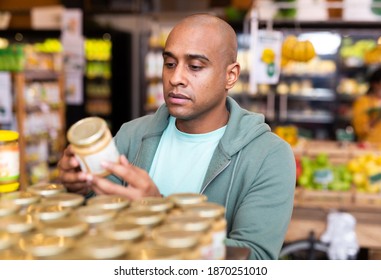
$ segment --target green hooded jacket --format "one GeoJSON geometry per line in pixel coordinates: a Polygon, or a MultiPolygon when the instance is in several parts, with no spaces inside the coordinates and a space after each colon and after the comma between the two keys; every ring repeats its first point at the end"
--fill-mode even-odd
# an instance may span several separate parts
{"type": "MultiPolygon", "coordinates": [[[[295,159],[291,148],[288,143],[272,133],[268,125],[264,123],[263,115],[247,111],[241,108],[232,98],[227,97],[227,105],[230,115],[226,130],[215,151],[208,168],[201,191],[208,197],[208,201],[220,204],[226,208],[227,232],[226,246],[247,247],[251,249],[250,259],[277,259],[284,240],[292,212],[295,186],[295,159]]],[[[123,124],[115,138],[117,148],[133,164],[149,172],[157,148],[162,134],[167,126],[169,117],[168,108],[164,105],[159,108],[155,114],[144,116],[123,124]]],[[[119,183],[124,183],[113,177],[112,180],[119,183]]]]}

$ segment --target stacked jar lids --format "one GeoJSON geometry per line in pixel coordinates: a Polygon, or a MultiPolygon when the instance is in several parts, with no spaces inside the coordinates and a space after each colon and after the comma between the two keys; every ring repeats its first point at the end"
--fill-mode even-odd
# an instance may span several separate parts
{"type": "Polygon", "coordinates": [[[57,184],[42,183],[28,187],[25,191],[18,191],[0,196],[0,259],[139,259],[212,259],[217,255],[213,253],[217,241],[223,246],[224,238],[220,237],[226,235],[226,223],[220,223],[224,218],[224,207],[208,202],[206,196],[201,194],[187,193],[174,194],[166,198],[150,197],[132,201],[118,195],[99,195],[85,201],[82,195],[67,192],[63,185],[57,184]],[[218,229],[224,231],[225,235],[220,235],[219,239],[213,238],[218,229]]]}

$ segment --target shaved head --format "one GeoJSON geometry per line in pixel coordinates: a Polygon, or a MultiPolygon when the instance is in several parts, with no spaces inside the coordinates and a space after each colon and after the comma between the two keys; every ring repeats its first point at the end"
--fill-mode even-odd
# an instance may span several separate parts
{"type": "Polygon", "coordinates": [[[167,42],[170,42],[172,36],[179,32],[183,33],[183,32],[196,35],[196,34],[200,34],[200,36],[204,37],[204,40],[213,40],[213,43],[216,47],[218,52],[222,55],[222,59],[225,59],[226,64],[230,64],[236,62],[237,56],[237,41],[236,34],[232,27],[228,23],[221,19],[215,16],[207,14],[195,14],[185,18],[181,21],[174,27],[169,35],[167,42]]]}

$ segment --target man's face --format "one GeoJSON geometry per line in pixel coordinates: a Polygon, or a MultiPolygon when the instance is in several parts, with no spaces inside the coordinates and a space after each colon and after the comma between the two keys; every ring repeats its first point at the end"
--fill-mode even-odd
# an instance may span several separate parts
{"type": "Polygon", "coordinates": [[[216,32],[210,28],[199,29],[190,27],[176,28],[168,38],[165,49],[163,53],[164,62],[162,75],[163,77],[164,99],[171,115],[181,120],[190,121],[207,121],[209,116],[219,114],[225,105],[227,90],[226,86],[227,80],[227,66],[226,59],[222,54],[223,43],[216,32]]]}

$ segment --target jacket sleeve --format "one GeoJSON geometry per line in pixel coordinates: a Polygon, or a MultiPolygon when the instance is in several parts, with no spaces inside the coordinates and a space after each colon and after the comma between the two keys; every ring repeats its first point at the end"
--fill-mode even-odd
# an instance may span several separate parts
{"type": "Polygon", "coordinates": [[[252,180],[250,188],[246,194],[235,215],[231,231],[228,234],[226,245],[230,246],[247,247],[251,249],[250,259],[277,259],[285,237],[291,217],[293,206],[296,176],[295,158],[291,148],[286,142],[282,141],[277,143],[270,151],[263,161],[261,167],[256,176],[252,180]]]}

